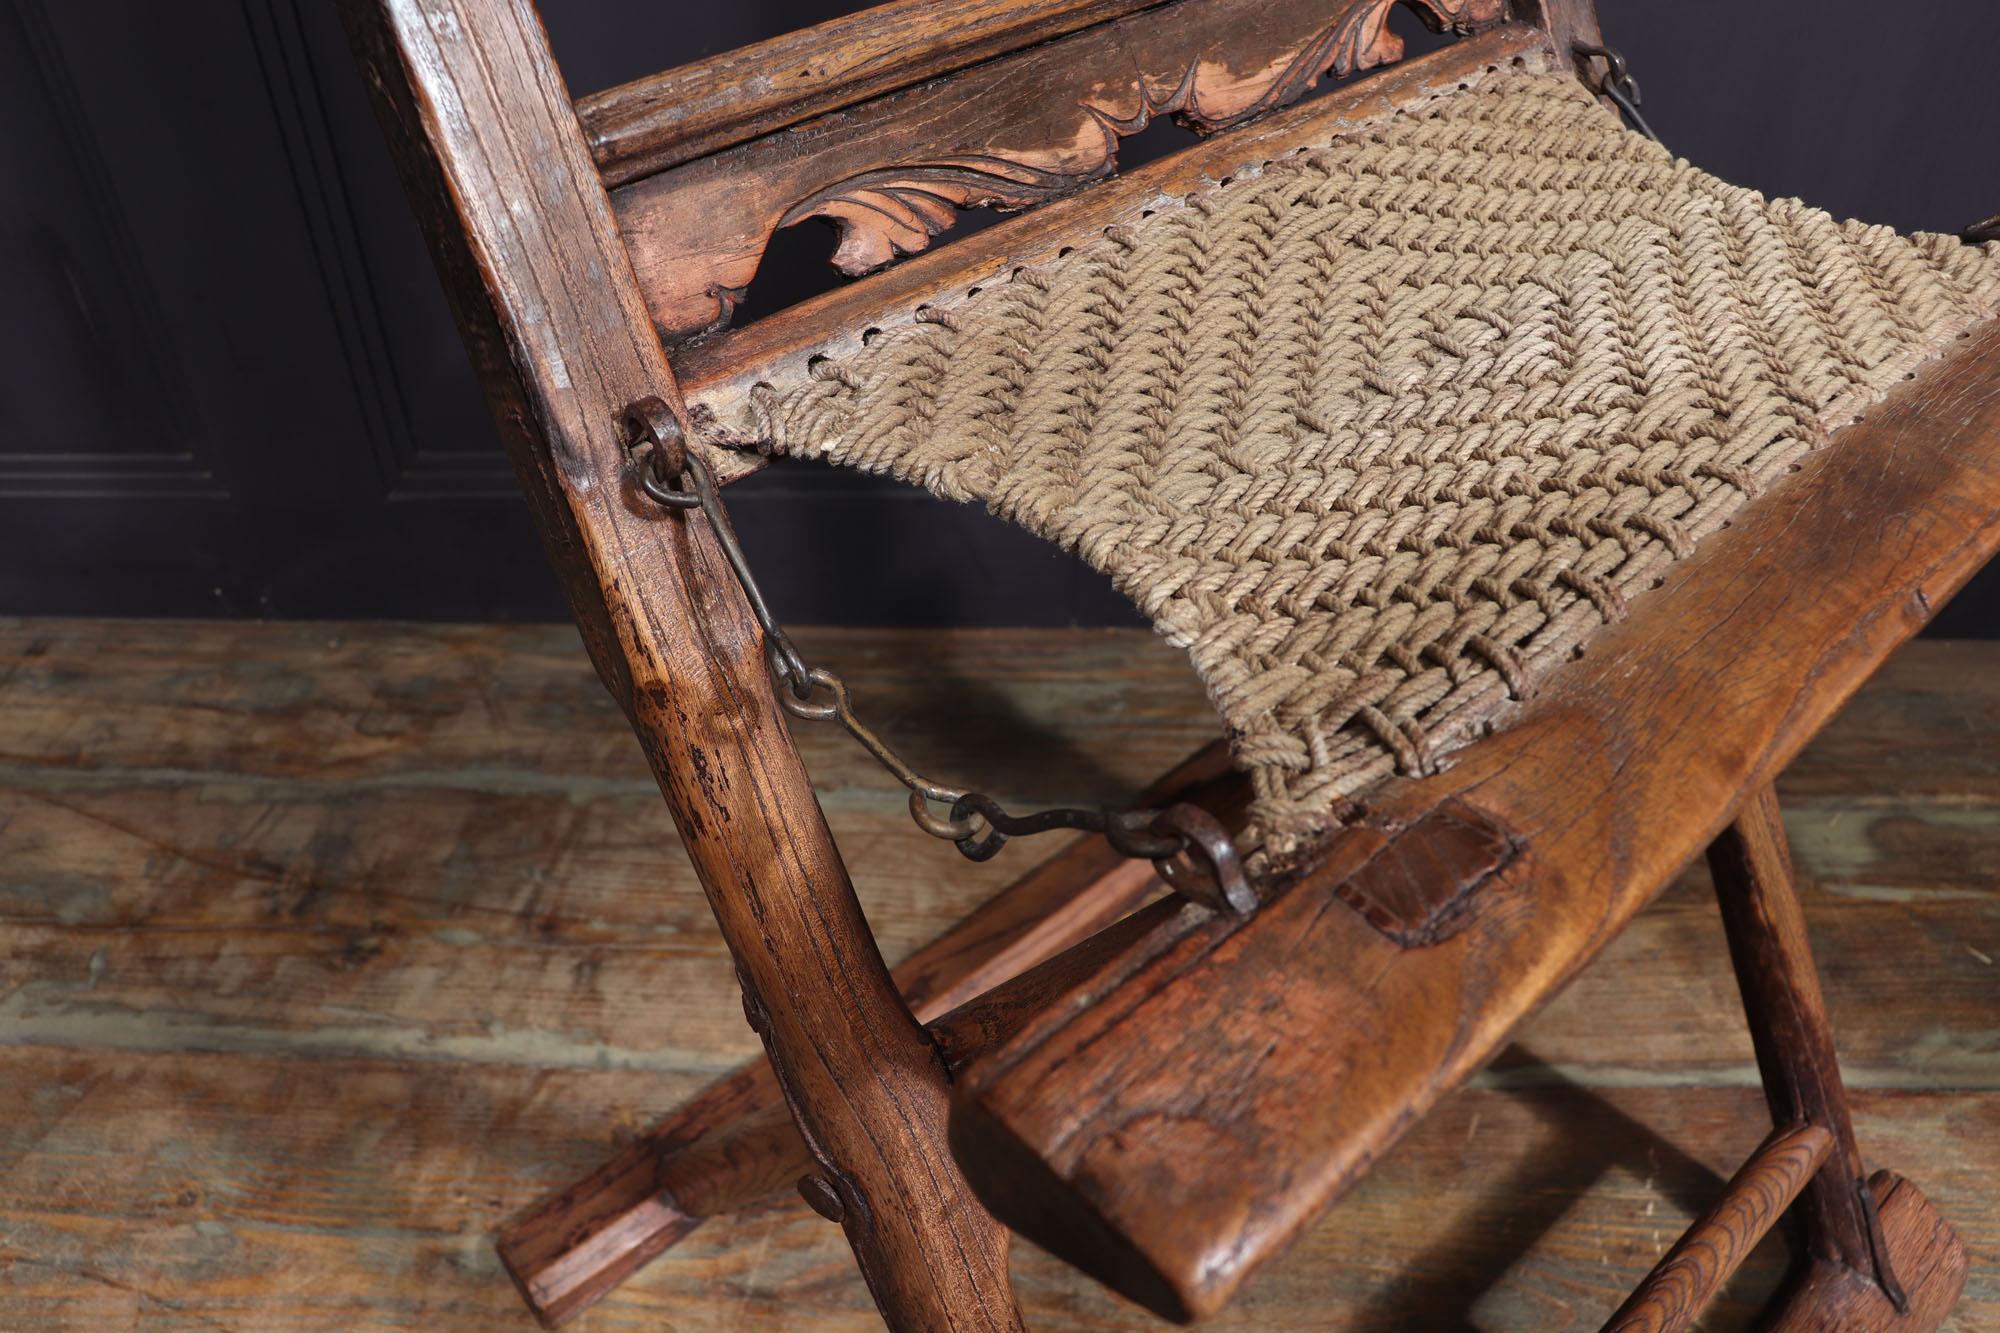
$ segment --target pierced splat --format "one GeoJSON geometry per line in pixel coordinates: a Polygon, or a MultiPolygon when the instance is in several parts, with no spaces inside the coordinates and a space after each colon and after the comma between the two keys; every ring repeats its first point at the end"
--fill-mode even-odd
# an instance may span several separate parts
{"type": "MultiPolygon", "coordinates": [[[[862,274],[924,249],[968,207],[1022,209],[1056,198],[1115,171],[1119,142],[1166,113],[1203,135],[1224,130],[1296,100],[1330,72],[1338,77],[1396,61],[1404,44],[1387,26],[1394,0],[1183,0],[990,62],[950,79],[892,94],[633,182],[613,196],[654,319],[667,338],[685,337],[726,323],[776,229],[819,217],[840,233],[832,262],[845,274],[862,274]]],[[[1471,31],[1502,20],[1505,0],[1402,0],[1435,30],[1471,31]]]]}

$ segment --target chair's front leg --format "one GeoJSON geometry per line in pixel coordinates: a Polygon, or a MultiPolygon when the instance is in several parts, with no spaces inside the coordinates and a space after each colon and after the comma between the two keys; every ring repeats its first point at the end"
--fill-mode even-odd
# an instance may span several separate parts
{"type": "Polygon", "coordinates": [[[972,1197],[943,1143],[949,1083],[940,1057],[902,1002],[875,947],[772,693],[759,630],[704,518],[667,511],[640,498],[629,475],[621,417],[629,403],[675,389],[600,180],[536,16],[526,0],[345,0],[344,11],[490,401],[599,672],[639,733],[742,977],[747,1001],[797,1119],[876,1299],[893,1327],[930,1330],[1019,1327],[1007,1274],[1007,1234],[972,1197]]]}
{"type": "Polygon", "coordinates": [[[1774,1125],[1810,1124],[1828,1130],[1834,1138],[1828,1158],[1795,1205],[1809,1254],[1875,1278],[1896,1305],[1904,1302],[1879,1248],[1879,1234],[1852,1125],[1818,977],[1808,941],[1775,791],[1768,785],[1746,799],[1734,822],[1711,846],[1707,855],[1774,1125]]]}
{"type": "Polygon", "coordinates": [[[651,643],[628,648],[637,680],[632,717],[736,964],[749,1020],[761,1037],[816,1166],[812,1201],[845,1229],[868,1284],[890,1325],[901,1330],[1019,1328],[1007,1272],[1008,1236],[971,1195],[944,1147],[950,1085],[939,1055],[902,1000],[880,956],[771,691],[757,628],[700,517],[665,518],[676,530],[669,538],[692,585],[713,591],[699,614],[669,628],[635,607],[635,631],[651,630],[651,643]]]}

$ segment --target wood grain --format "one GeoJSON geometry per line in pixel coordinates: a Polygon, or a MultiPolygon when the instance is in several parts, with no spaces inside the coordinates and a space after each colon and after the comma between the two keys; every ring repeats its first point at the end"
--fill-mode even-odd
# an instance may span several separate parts
{"type": "Polygon", "coordinates": [[[1792,886],[1793,872],[1775,792],[1767,786],[1748,799],[1734,821],[1709,847],[1708,857],[1774,1124],[1810,1123],[1832,1134],[1829,1167],[1807,1186],[1799,1211],[1808,1254],[1875,1277],[1888,1289],[1894,1276],[1879,1272],[1862,1195],[1867,1178],[1847,1109],[1832,1032],[1806,932],[1805,921],[1792,886]]]}
{"type": "Polygon", "coordinates": [[[948,1082],[932,1046],[896,993],[796,752],[766,669],[762,634],[706,520],[651,504],[632,482],[621,421],[627,404],[677,391],[540,25],[528,0],[351,0],[342,10],[487,395],[599,675],[632,724],[699,875],[742,982],[746,1015],[761,1037],[820,1177],[841,1201],[842,1224],[865,1278],[892,1328],[1008,1329],[1020,1326],[1007,1275],[1008,1239],[939,1156],[948,1082]]]}
{"type": "Polygon", "coordinates": [[[1867,1184],[1876,1199],[1891,1264],[1902,1277],[1909,1296],[1903,1309],[1890,1301],[1881,1287],[1845,1265],[1818,1263],[1785,1299],[1783,1306],[1768,1326],[1772,1333],[1910,1333],[1939,1327],[1949,1316],[1967,1279],[1968,1255],[1963,1243],[1916,1186],[1890,1172],[1877,1172],[1867,1184]]]}
{"type": "Polygon", "coordinates": [[[982,1198],[1003,1220],[1156,1312],[1180,1318],[1212,1311],[1366,1169],[1416,1117],[1497,1051],[1511,1029],[1596,953],[1716,833],[1743,797],[1770,779],[1882,659],[2000,545],[2000,326],[1988,325],[1904,387],[1708,543],[1519,714],[1436,778],[1390,783],[1370,798],[1368,814],[1246,924],[1211,921],[1175,926],[970,1072],[955,1094],[951,1144],[982,1198]],[[1472,807],[1526,850],[1483,888],[1474,920],[1440,945],[1404,950],[1341,901],[1335,889],[1447,800],[1472,807]]]}
{"type": "MultiPolygon", "coordinates": [[[[796,1181],[810,1166],[810,1155],[785,1112],[776,1079],[760,1059],[712,1085],[594,1172],[513,1219],[495,1242],[503,1263],[540,1321],[551,1327],[571,1319],[710,1216],[740,1208],[796,1181]]],[[[1077,840],[901,963],[892,974],[918,1021],[930,1023],[1101,930],[1165,889],[1149,863],[1121,857],[1100,835],[1077,840]]],[[[1227,817],[1240,817],[1249,795],[1229,769],[1226,749],[1215,741],[1181,764],[1141,799],[1150,806],[1191,799],[1227,817]]]]}
{"type": "Polygon", "coordinates": [[[892,0],[812,26],[674,68],[578,99],[575,107],[593,156],[607,185],[616,185],[885,93],[944,75],[1028,44],[1044,41],[1164,2],[1158,0],[892,0]]]}
{"type": "Polygon", "coordinates": [[[1804,1125],[1775,1130],[1730,1180],[1720,1196],[1689,1229],[1606,1324],[1604,1333],[1684,1333],[1821,1167],[1834,1147],[1834,1136],[1823,1127],[1804,1125]]]}
{"type": "MultiPolygon", "coordinates": [[[[759,1047],[743,1021],[726,949],[629,730],[564,627],[0,621],[0,1208],[0,1327],[42,1330],[419,1328],[471,1333],[534,1327],[489,1247],[508,1215],[586,1171],[759,1047]]],[[[1594,1330],[1715,1193],[1769,1123],[1707,875],[1698,864],[1525,1028],[1489,1069],[1443,1103],[1211,1326],[1219,1328],[1594,1330]]],[[[1964,1333],[2000,1324],[1999,1095],[1991,1029],[2000,943],[2000,660],[1992,645],[1917,642],[1900,651],[1781,778],[1789,832],[1862,1144],[1873,1162],[1910,1171],[1979,1257],[1950,1327],[1964,1333]]],[[[966,774],[994,773],[1019,802],[1120,799],[1216,728],[1181,655],[1145,631],[836,632],[806,634],[808,656],[838,664],[900,745],[966,774]]],[[[842,1235],[788,1191],[760,1208],[710,1221],[591,1311],[587,1330],[879,1329],[842,1235]]],[[[858,849],[857,888],[895,960],[1003,888],[1019,867],[968,865],[909,830],[894,785],[839,734],[803,727],[797,737],[840,844],[858,849]]],[[[1035,1329],[1140,1331],[1158,1323],[1033,1246],[1015,1247],[1023,1311],[1035,1329]]],[[[1710,1310],[1716,1328],[1742,1327],[1784,1276],[1785,1246],[1770,1237],[1710,1310]]]]}
{"type": "MultiPolygon", "coordinates": [[[[862,274],[924,249],[967,208],[1021,209],[1045,203],[1115,171],[1118,142],[1167,113],[1205,134],[1242,124],[1299,98],[1326,73],[1349,74],[1399,60],[1403,45],[1385,23],[1395,0],[1173,0],[1163,6],[1087,29],[621,185],[612,196],[640,283],[663,337],[675,339],[721,326],[752,279],[773,231],[816,217],[832,223],[839,234],[832,262],[845,274],[862,274]]],[[[1501,21],[1503,0],[1408,0],[1433,26],[1468,31],[1501,21]]]]}
{"type": "MultiPolygon", "coordinates": [[[[1604,40],[1594,0],[1517,0],[1515,10],[1517,17],[1541,27],[1549,33],[1554,51],[1570,54],[1577,45],[1601,46],[1604,40]]],[[[1572,58],[1580,74],[1589,72],[1582,58],[1572,58]]]]}

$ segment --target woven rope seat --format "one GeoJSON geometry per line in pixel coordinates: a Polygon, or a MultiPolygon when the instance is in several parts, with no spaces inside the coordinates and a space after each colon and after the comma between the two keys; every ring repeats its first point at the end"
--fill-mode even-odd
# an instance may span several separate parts
{"type": "Polygon", "coordinates": [[[1102,569],[1194,663],[1254,784],[1250,843],[1281,854],[1339,822],[1356,796],[1392,773],[1428,773],[1454,748],[1485,733],[1701,541],[2000,301],[2000,253],[1939,235],[1903,236],[1726,184],[1627,131],[1572,78],[1532,67],[1502,70],[1457,92],[1210,187],[1044,263],[814,363],[810,379],[788,390],[761,386],[718,437],[896,476],[951,499],[976,500],[1102,569]]]}

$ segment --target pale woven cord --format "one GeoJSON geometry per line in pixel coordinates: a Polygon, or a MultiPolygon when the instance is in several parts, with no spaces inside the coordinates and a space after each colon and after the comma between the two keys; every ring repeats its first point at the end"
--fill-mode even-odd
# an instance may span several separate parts
{"type": "Polygon", "coordinates": [[[2000,302],[2000,256],[1941,236],[1904,237],[1723,184],[1625,130],[1570,77],[1510,69],[1433,103],[1202,193],[1081,248],[817,365],[806,387],[757,397],[758,431],[778,450],[894,474],[950,498],[975,499],[1103,569],[1193,660],[1255,785],[1254,834],[1279,852],[1320,831],[1350,798],[1392,772],[1427,772],[1441,754],[1492,727],[1498,714],[1790,465],[2000,302]]]}

